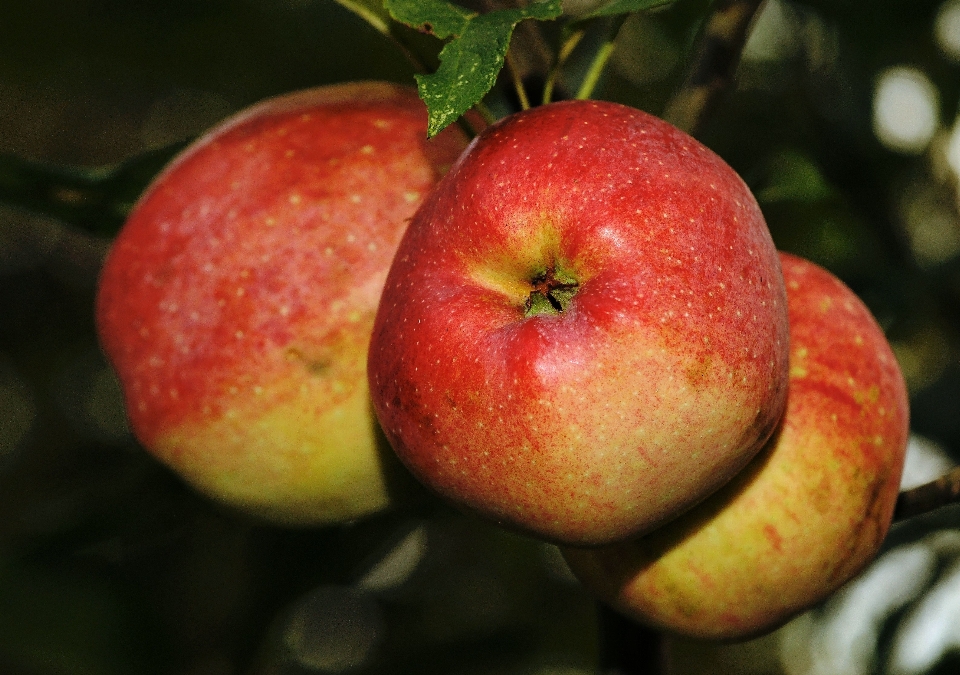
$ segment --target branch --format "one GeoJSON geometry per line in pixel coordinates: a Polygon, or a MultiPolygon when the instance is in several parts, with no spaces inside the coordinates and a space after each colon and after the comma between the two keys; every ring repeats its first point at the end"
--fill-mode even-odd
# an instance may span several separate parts
{"type": "Polygon", "coordinates": [[[894,521],[899,521],[923,514],[953,503],[960,503],[960,467],[957,467],[938,479],[912,489],[901,492],[898,497],[894,512],[894,521]]]}
{"type": "Polygon", "coordinates": [[[132,205],[152,179],[188,143],[180,142],[161,148],[153,149],[111,166],[87,167],[56,166],[29,160],[7,153],[0,153],[0,203],[22,208],[31,212],[52,217],[95,234],[106,236],[116,234],[132,205]]]}
{"type": "Polygon", "coordinates": [[[699,40],[699,47],[686,79],[667,105],[663,118],[694,136],[698,133],[709,113],[732,82],[753,19],[763,0],[720,0],[708,19],[699,40]]]}
{"type": "Polygon", "coordinates": [[[523,79],[521,75],[515,59],[510,50],[505,54],[505,60],[506,66],[511,78],[518,100],[521,110],[528,110],[531,106],[524,86],[523,79]]]}

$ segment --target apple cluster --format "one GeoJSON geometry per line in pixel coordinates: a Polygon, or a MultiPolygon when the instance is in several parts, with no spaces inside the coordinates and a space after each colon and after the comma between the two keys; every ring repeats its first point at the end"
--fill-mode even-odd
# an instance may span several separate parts
{"type": "Polygon", "coordinates": [[[883,333],[864,305],[836,278],[810,262],[777,252],[757,203],[739,176],[713,152],[667,123],[630,107],[599,101],[558,102],[513,115],[487,128],[470,144],[456,128],[426,141],[426,114],[414,91],[392,84],[362,83],[317,89],[267,101],[214,128],[173,162],[142,196],[112,249],[101,278],[96,315],[103,346],[120,376],[133,429],[144,445],[200,489],[222,501],[283,523],[339,523],[383,509],[396,499],[408,473],[452,503],[515,530],[559,544],[572,570],[593,593],[630,617],[669,631],[702,637],[741,638],[771,629],[833,592],[872,560],[890,524],[906,445],[908,410],[904,381],[883,333]]]}

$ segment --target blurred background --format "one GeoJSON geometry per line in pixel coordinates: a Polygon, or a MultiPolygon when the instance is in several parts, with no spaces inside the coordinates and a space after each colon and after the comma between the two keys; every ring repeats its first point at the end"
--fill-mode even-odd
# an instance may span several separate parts
{"type": "MultiPolygon", "coordinates": [[[[111,237],[150,178],[184,144],[224,117],[264,97],[317,84],[372,78],[412,83],[412,71],[388,41],[331,0],[4,0],[0,13],[0,674],[21,675],[404,673],[583,675],[605,672],[601,616],[551,546],[504,532],[434,503],[336,528],[293,530],[272,527],[215,505],[194,493],[138,446],[127,428],[119,388],[96,343],[92,310],[97,271],[111,237]]],[[[919,485],[960,461],[960,0],[766,1],[744,53],[735,84],[699,136],[738,170],[757,195],[779,247],[815,260],[843,278],[869,305],[888,334],[911,390],[913,433],[906,482],[919,485]]],[[[960,672],[960,508],[952,507],[896,526],[875,565],[830,600],[770,636],[733,646],[670,640],[671,673],[907,674],[960,672]]],[[[666,10],[627,20],[597,95],[659,113],[682,78],[707,1],[680,0],[666,10]]],[[[568,72],[573,79],[587,67],[575,54],[568,72]]],[[[494,110],[509,111],[509,99],[493,99],[494,110]]]]}

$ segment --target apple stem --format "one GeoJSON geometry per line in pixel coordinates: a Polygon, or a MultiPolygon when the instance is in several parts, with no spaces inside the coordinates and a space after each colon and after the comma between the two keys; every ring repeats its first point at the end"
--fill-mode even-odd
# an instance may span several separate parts
{"type": "Polygon", "coordinates": [[[551,103],[556,83],[562,68],[569,57],[585,35],[585,30],[581,29],[573,32],[567,38],[562,45],[558,53],[555,63],[548,73],[544,86],[542,100],[542,104],[546,104],[551,103]]]}
{"type": "Polygon", "coordinates": [[[612,20],[612,24],[608,32],[608,36],[603,42],[595,55],[576,95],[576,99],[583,100],[591,97],[606,65],[613,53],[615,48],[616,39],[625,20],[627,15],[622,15],[612,20]]]}
{"type": "Polygon", "coordinates": [[[960,503],[960,467],[956,467],[946,474],[935,480],[912,489],[901,492],[898,497],[894,512],[894,521],[899,521],[915,517],[953,503],[960,503]]]}
{"type": "Polygon", "coordinates": [[[505,58],[508,71],[510,75],[513,86],[517,95],[521,110],[528,110],[531,106],[518,68],[515,62],[513,55],[508,51],[505,58]]]}
{"type": "Polygon", "coordinates": [[[530,281],[533,287],[524,307],[524,312],[527,317],[546,314],[559,315],[565,311],[578,288],[578,284],[575,278],[554,267],[550,267],[530,281]]]}
{"type": "Polygon", "coordinates": [[[666,106],[663,118],[686,132],[696,136],[707,117],[732,82],[755,15],[764,0],[721,0],[708,18],[698,41],[699,46],[683,83],[666,106]]]}

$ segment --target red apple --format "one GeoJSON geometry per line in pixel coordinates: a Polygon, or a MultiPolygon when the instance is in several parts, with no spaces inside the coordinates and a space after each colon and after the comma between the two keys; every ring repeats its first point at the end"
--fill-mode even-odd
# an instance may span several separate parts
{"type": "Polygon", "coordinates": [[[781,428],[747,469],[706,501],[666,527],[636,540],[593,550],[566,549],[564,553],[574,572],[590,590],[630,617],[676,633],[703,638],[745,638],[770,630],[834,592],[873,559],[889,527],[898,491],[908,433],[908,402],[901,372],[879,326],[859,299],[835,277],[808,261],[785,254],[781,257],[788,295],[791,347],[788,404],[781,428]]]}
{"type": "Polygon", "coordinates": [[[351,519],[383,508],[388,503],[389,473],[400,466],[380,439],[368,395],[365,360],[374,314],[389,264],[410,216],[467,143],[456,128],[428,143],[425,108],[411,88],[369,82],[313,89],[265,101],[214,128],[166,167],[139,201],[119,235],[101,274],[96,317],[103,347],[119,374],[133,428],[141,442],[198,488],[223,501],[285,523],[325,523],[351,519]]]}
{"type": "Polygon", "coordinates": [[[421,481],[456,503],[507,525],[552,541],[596,544],[626,538],[673,518],[727,481],[753,457],[773,430],[784,408],[788,347],[785,293],[777,254],[753,196],[732,169],[694,139],[654,117],[621,105],[596,101],[555,103],[512,116],[483,132],[419,210],[399,247],[375,321],[368,368],[377,415],[396,453],[421,481]]]}

